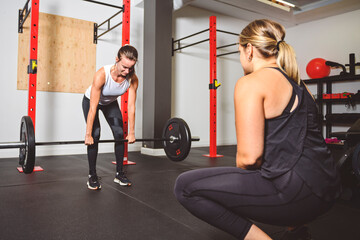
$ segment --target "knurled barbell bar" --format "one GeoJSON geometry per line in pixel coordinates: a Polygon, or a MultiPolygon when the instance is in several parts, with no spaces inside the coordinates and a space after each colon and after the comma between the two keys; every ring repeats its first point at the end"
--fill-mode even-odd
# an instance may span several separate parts
{"type": "MultiPolygon", "coordinates": [[[[163,141],[163,147],[168,158],[173,161],[182,161],[187,157],[190,151],[192,141],[199,141],[199,138],[191,138],[191,134],[190,129],[185,121],[180,118],[171,118],[166,123],[163,129],[162,138],[146,139],[136,139],[137,142],[142,141],[163,141]]],[[[84,141],[70,141],[48,142],[35,142],[35,137],[34,128],[32,120],[29,116],[23,116],[21,120],[20,133],[20,142],[8,142],[0,143],[0,149],[19,148],[19,165],[21,165],[24,173],[32,173],[35,165],[35,149],[36,145],[50,145],[73,144],[84,144],[84,141]]],[[[128,141],[124,139],[122,140],[102,140],[96,141],[99,143],[124,142],[128,141]]]]}

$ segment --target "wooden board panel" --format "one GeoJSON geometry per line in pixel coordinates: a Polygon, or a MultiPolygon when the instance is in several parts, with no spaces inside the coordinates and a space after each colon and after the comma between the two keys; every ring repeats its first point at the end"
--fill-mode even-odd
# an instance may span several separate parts
{"type": "MultiPolygon", "coordinates": [[[[92,82],[94,74],[96,70],[96,46],[93,42],[94,23],[87,21],[44,13],[40,13],[39,18],[38,57],[37,86],[37,91],[63,92],[70,93],[84,93],[86,89],[92,82]]],[[[28,88],[28,80],[27,67],[29,64],[30,26],[30,15],[24,25],[24,29],[23,33],[19,33],[18,44],[18,59],[17,82],[17,89],[24,90],[28,88]]]]}

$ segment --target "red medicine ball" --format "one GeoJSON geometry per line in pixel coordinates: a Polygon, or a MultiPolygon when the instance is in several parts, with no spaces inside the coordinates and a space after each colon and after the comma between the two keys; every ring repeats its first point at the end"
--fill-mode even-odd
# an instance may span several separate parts
{"type": "Polygon", "coordinates": [[[314,58],[316,59],[312,59],[307,65],[306,70],[307,73],[310,78],[322,78],[330,75],[330,66],[328,66],[325,64],[326,60],[321,58],[314,58]]]}

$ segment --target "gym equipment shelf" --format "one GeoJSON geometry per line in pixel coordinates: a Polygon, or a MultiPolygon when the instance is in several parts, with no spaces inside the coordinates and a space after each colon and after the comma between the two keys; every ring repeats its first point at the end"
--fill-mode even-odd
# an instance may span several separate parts
{"type": "MultiPolygon", "coordinates": [[[[332,106],[335,104],[345,104],[351,101],[353,104],[360,103],[360,91],[356,89],[357,93],[349,98],[325,99],[323,98],[324,84],[326,85],[326,94],[333,94],[332,89],[332,84],[336,82],[341,82],[339,83],[358,81],[360,82],[360,74],[356,75],[355,72],[355,68],[359,63],[354,64],[354,54],[350,54],[350,69],[349,73],[343,71],[340,75],[324,77],[325,78],[311,79],[304,80],[305,84],[317,84],[317,97],[316,101],[318,105],[319,111],[319,122],[321,125],[325,124],[326,133],[324,137],[328,138],[332,136],[332,126],[337,125],[351,125],[356,122],[356,120],[360,118],[360,113],[344,113],[338,114],[332,113],[332,106]],[[325,115],[323,108],[324,104],[326,106],[326,110],[325,115]]],[[[359,87],[360,90],[360,84],[359,87]]]]}

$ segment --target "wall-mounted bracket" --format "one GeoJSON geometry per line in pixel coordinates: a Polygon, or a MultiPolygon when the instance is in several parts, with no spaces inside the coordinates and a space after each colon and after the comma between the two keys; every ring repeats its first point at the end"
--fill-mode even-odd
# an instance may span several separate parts
{"type": "Polygon", "coordinates": [[[31,0],[27,0],[25,4],[23,9],[19,9],[18,22],[18,33],[23,33],[23,25],[31,11],[31,8],[29,8],[29,1],[31,0]]]}

